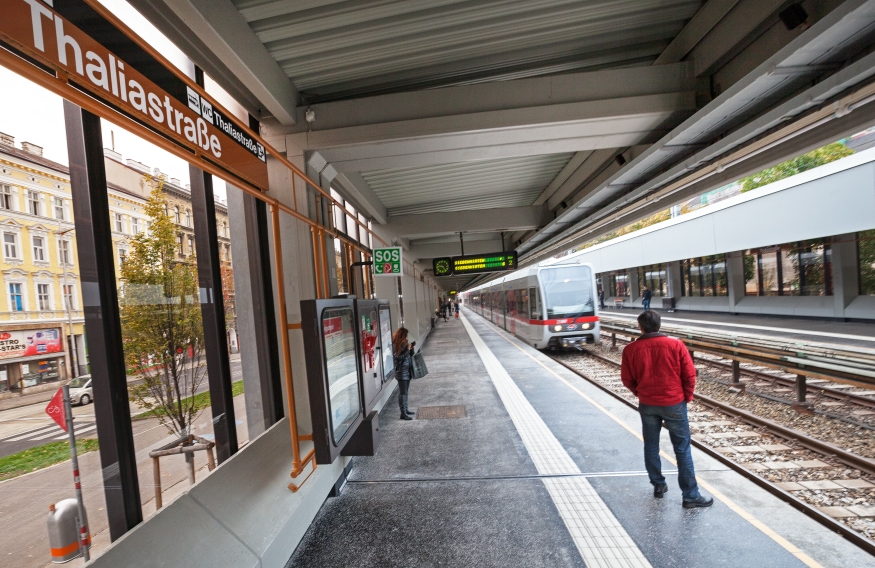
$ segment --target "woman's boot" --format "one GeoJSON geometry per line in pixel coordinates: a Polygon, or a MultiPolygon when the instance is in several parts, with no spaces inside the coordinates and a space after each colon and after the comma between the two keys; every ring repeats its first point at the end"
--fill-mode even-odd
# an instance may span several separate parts
{"type": "Polygon", "coordinates": [[[407,411],[407,395],[399,395],[400,419],[403,420],[412,420],[412,418],[407,411]]]}

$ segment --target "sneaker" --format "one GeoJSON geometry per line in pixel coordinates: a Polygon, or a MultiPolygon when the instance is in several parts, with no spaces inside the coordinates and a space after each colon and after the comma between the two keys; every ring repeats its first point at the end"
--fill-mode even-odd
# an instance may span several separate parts
{"type": "Polygon", "coordinates": [[[654,490],[653,494],[655,498],[661,498],[667,493],[668,489],[667,484],[659,484],[654,486],[654,490]]]}
{"type": "Polygon", "coordinates": [[[696,499],[692,500],[683,500],[683,507],[688,509],[693,508],[701,508],[710,507],[713,503],[713,498],[700,496],[696,499]]]}

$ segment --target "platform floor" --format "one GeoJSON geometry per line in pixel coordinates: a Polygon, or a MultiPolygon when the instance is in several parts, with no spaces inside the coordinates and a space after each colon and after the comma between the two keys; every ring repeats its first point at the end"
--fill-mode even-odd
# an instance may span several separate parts
{"type": "MultiPolygon", "coordinates": [[[[875,566],[875,559],[695,449],[693,454],[703,491],[718,498],[711,509],[683,510],[672,463],[663,462],[670,489],[665,499],[655,500],[643,467],[638,413],[465,309],[462,321],[440,322],[422,348],[431,374],[410,386],[411,408],[465,405],[465,418],[400,420],[394,395],[381,414],[381,445],[375,457],[353,459],[350,479],[340,495],[327,500],[286,566],[354,567],[389,566],[425,567],[450,566],[726,567],[875,566]]],[[[666,435],[662,449],[673,454],[666,435]]]]}
{"type": "MultiPolygon", "coordinates": [[[[775,316],[751,315],[737,315],[722,313],[706,313],[691,311],[681,311],[669,312],[657,309],[666,324],[679,325],[719,330],[733,333],[761,335],[769,337],[780,336],[802,342],[834,343],[845,346],[852,345],[875,349],[875,323],[857,322],[845,322],[821,319],[775,316]]],[[[609,307],[601,312],[605,317],[618,317],[632,319],[641,313],[642,309],[617,309],[609,307]]]]}

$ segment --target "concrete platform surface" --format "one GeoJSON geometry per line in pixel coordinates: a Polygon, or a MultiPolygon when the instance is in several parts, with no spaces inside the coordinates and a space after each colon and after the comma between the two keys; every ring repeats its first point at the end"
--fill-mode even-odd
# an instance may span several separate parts
{"type": "MultiPolygon", "coordinates": [[[[431,374],[410,385],[410,408],[465,405],[465,417],[401,421],[394,395],[381,414],[381,447],[373,458],[354,458],[348,482],[339,496],[328,498],[286,566],[405,566],[412,567],[453,566],[726,567],[875,566],[875,559],[702,453],[693,451],[703,493],[713,491],[718,498],[711,509],[683,510],[674,466],[664,459],[663,468],[669,480],[669,493],[663,500],[655,500],[643,466],[638,413],[466,309],[461,321],[440,322],[422,348],[431,374]]],[[[667,434],[663,440],[664,455],[673,455],[667,434]]]]}

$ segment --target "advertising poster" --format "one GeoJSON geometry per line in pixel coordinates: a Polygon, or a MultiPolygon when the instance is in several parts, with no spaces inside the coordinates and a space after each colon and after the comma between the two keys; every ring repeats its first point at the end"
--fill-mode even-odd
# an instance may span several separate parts
{"type": "Polygon", "coordinates": [[[29,330],[6,332],[0,332],[0,360],[58,353],[62,353],[64,350],[59,329],[42,329],[40,330],[29,330]]]}

